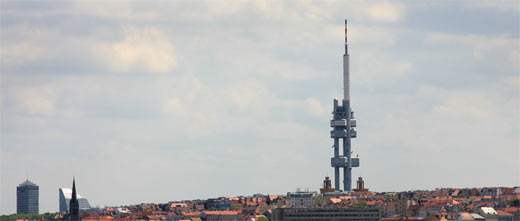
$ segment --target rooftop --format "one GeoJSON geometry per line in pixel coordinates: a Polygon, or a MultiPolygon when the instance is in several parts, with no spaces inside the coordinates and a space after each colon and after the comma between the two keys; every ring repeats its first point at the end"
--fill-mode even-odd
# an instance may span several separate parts
{"type": "Polygon", "coordinates": [[[205,213],[207,215],[238,215],[238,212],[236,211],[206,211],[202,212],[205,213]]]}
{"type": "MultiPolygon", "coordinates": [[[[59,189],[64,195],[66,199],[71,199],[72,197],[72,189],[70,188],[59,188],[59,189]]],[[[81,194],[76,193],[77,198],[80,199],[78,198],[83,198],[83,196],[79,195],[81,194]]]]}
{"type": "Polygon", "coordinates": [[[23,183],[18,186],[18,187],[31,186],[37,186],[37,185],[27,179],[27,180],[23,182],[23,183]]]}

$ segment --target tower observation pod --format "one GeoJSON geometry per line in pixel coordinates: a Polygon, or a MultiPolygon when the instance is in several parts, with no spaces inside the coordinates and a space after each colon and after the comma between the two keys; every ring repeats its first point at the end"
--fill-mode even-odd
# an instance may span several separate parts
{"type": "Polygon", "coordinates": [[[331,165],[334,169],[335,175],[335,183],[334,187],[336,191],[340,191],[340,168],[342,168],[344,179],[343,183],[344,187],[344,191],[351,191],[352,175],[351,173],[352,167],[359,167],[360,163],[360,159],[351,157],[352,152],[351,149],[351,138],[354,138],[358,135],[355,129],[356,125],[356,121],[354,117],[354,113],[350,106],[350,75],[347,30],[347,20],[345,20],[345,53],[343,56],[343,91],[344,97],[340,103],[338,99],[334,99],[333,106],[333,117],[330,123],[332,128],[331,137],[334,141],[334,155],[331,159],[331,165]],[[342,141],[343,155],[340,155],[340,141],[342,141]]]}

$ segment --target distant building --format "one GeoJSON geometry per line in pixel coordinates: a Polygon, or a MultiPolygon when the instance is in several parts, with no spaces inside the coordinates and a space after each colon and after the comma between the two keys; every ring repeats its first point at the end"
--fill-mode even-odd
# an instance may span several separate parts
{"type": "Polygon", "coordinates": [[[382,210],[382,216],[385,217],[393,217],[396,213],[396,207],[394,202],[388,202],[380,206],[382,210]]]}
{"type": "Polygon", "coordinates": [[[498,210],[498,211],[491,207],[480,207],[479,210],[480,215],[487,219],[486,220],[513,221],[514,216],[511,214],[504,211],[498,210]]]}
{"type": "Polygon", "coordinates": [[[334,192],[335,190],[335,189],[331,187],[331,179],[330,181],[329,177],[325,177],[325,180],[323,182],[323,188],[320,188],[320,193],[323,194],[329,192],[334,192]]]}
{"type": "Polygon", "coordinates": [[[364,183],[364,181],[362,177],[358,177],[357,184],[357,188],[353,190],[356,192],[367,192],[369,191],[368,188],[365,188],[364,183]]]}
{"type": "Polygon", "coordinates": [[[210,209],[223,210],[227,210],[231,208],[231,201],[228,199],[224,199],[210,198],[212,199],[208,199],[204,204],[204,208],[209,210],[210,209]]]}
{"type": "Polygon", "coordinates": [[[238,221],[242,220],[243,216],[243,215],[236,211],[203,211],[201,215],[201,219],[208,221],[238,221]]]}
{"type": "Polygon", "coordinates": [[[123,217],[129,214],[131,214],[131,211],[127,208],[121,207],[117,207],[119,208],[115,208],[114,211],[115,215],[118,216],[123,217]]]}
{"type": "Polygon", "coordinates": [[[479,191],[482,191],[480,192],[480,196],[500,196],[501,194],[501,189],[496,187],[492,187],[488,188],[483,188],[479,191]]]}
{"type": "Polygon", "coordinates": [[[28,180],[17,186],[17,214],[30,214],[39,213],[39,187],[35,184],[31,182],[28,180]]]}
{"type": "Polygon", "coordinates": [[[372,221],[381,220],[381,213],[379,208],[375,207],[352,207],[348,208],[277,208],[272,210],[272,216],[274,221],[281,220],[365,220],[372,221]]]}
{"type": "MultiPolygon", "coordinates": [[[[70,188],[59,188],[59,211],[61,212],[65,212],[69,211],[69,206],[72,195],[72,189],[70,188]]],[[[79,209],[82,210],[87,210],[91,208],[91,207],[87,199],[82,196],[78,194],[77,193],[77,197],[79,204],[79,209]]]]}
{"type": "Polygon", "coordinates": [[[315,192],[303,192],[298,190],[297,192],[289,192],[287,195],[290,201],[290,206],[293,207],[301,208],[302,207],[310,207],[314,205],[313,200],[313,196],[317,195],[316,194],[315,192]]]}

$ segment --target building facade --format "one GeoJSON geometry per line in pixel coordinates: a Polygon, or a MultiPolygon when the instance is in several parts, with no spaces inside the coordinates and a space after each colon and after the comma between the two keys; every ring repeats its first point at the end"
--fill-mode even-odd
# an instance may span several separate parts
{"type": "Polygon", "coordinates": [[[28,179],[17,187],[17,214],[32,214],[39,213],[39,187],[35,184],[31,182],[28,179]]]}
{"type": "Polygon", "coordinates": [[[277,208],[272,210],[272,220],[360,220],[358,221],[365,220],[372,221],[381,220],[381,213],[379,208],[375,207],[351,207],[349,208],[277,208]]]}
{"type": "Polygon", "coordinates": [[[296,192],[292,192],[288,193],[288,197],[290,202],[290,206],[293,207],[299,208],[306,207],[310,207],[314,205],[313,200],[313,196],[317,195],[316,194],[315,192],[304,192],[298,191],[296,192]]]}
{"type": "Polygon", "coordinates": [[[221,199],[215,198],[211,198],[204,202],[204,208],[210,210],[210,209],[223,210],[229,210],[231,207],[231,201],[228,199],[221,199]]]}

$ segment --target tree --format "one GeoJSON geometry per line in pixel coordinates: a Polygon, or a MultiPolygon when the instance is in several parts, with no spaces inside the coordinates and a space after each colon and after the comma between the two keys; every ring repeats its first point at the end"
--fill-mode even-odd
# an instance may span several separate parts
{"type": "Polygon", "coordinates": [[[353,205],[356,207],[367,207],[368,206],[366,202],[364,201],[360,201],[355,204],[353,205]]]}

